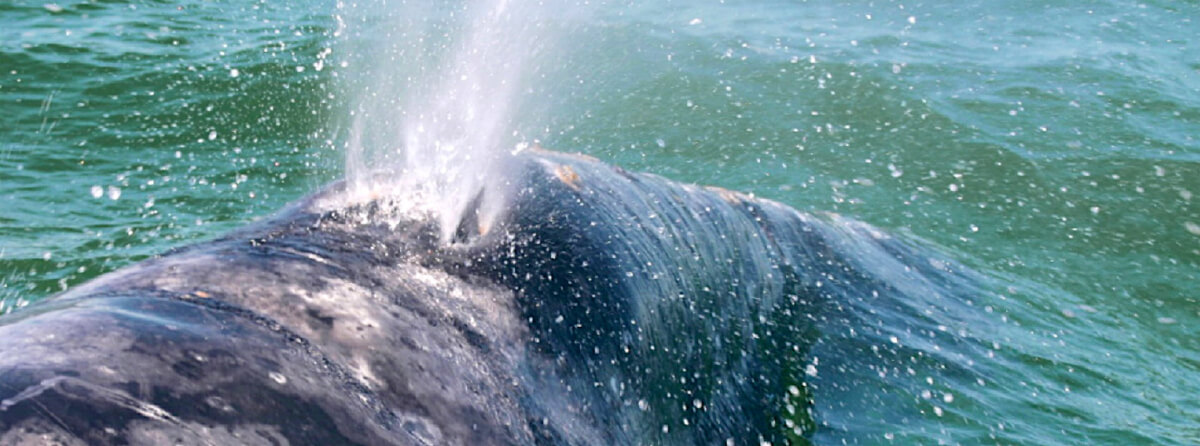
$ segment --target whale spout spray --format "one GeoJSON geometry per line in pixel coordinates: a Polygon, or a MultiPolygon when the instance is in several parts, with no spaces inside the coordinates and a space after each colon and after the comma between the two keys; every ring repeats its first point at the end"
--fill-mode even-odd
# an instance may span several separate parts
{"type": "Polygon", "coordinates": [[[352,28],[350,41],[369,41],[365,48],[351,49],[361,61],[350,89],[358,94],[351,112],[346,150],[347,174],[350,185],[364,197],[377,187],[395,187],[416,191],[416,196],[427,197],[420,206],[434,214],[439,222],[442,242],[460,241],[464,220],[474,220],[472,233],[488,226],[503,208],[508,195],[504,168],[521,139],[513,120],[524,98],[523,85],[536,67],[535,59],[553,39],[545,22],[546,3],[487,0],[453,5],[446,14],[423,14],[408,5],[397,7],[373,5],[339,9],[355,19],[338,18],[352,28]],[[430,17],[448,17],[442,21],[431,21],[430,17]]]}

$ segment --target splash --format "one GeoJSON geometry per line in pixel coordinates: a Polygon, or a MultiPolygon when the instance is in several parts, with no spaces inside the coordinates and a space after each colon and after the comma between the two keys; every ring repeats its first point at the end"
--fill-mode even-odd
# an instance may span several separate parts
{"type": "Polygon", "coordinates": [[[504,0],[480,0],[451,5],[339,5],[338,22],[357,31],[348,34],[346,42],[358,57],[352,70],[351,89],[358,94],[349,113],[346,143],[347,178],[354,197],[367,197],[399,191],[415,198],[414,206],[432,212],[441,223],[442,241],[452,241],[465,223],[474,226],[467,231],[483,233],[503,208],[508,195],[505,164],[524,144],[514,126],[521,104],[529,94],[522,87],[536,70],[535,60],[551,41],[545,19],[552,7],[545,3],[504,0]]]}

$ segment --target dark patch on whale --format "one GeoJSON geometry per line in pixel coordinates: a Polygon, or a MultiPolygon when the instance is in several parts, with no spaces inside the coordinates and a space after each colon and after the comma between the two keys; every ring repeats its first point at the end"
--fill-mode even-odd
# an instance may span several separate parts
{"type": "MultiPolygon", "coordinates": [[[[0,444],[689,444],[783,442],[797,437],[787,425],[805,417],[811,380],[804,375],[811,356],[831,361],[866,350],[828,333],[854,326],[873,339],[923,323],[921,318],[898,320],[894,315],[916,313],[928,290],[962,289],[966,280],[928,261],[910,246],[862,224],[800,213],[783,205],[731,192],[678,184],[652,175],[632,174],[586,158],[532,150],[513,158],[511,208],[488,228],[481,228],[475,205],[469,206],[450,244],[440,242],[436,219],[395,212],[398,196],[339,206],[340,182],[293,205],[273,217],[213,241],[185,247],[107,275],[0,319],[0,444]],[[801,414],[790,417],[779,408],[799,403],[801,414]]],[[[833,410],[828,425],[850,423],[833,410]]],[[[950,342],[946,350],[972,348],[950,342]]]]}

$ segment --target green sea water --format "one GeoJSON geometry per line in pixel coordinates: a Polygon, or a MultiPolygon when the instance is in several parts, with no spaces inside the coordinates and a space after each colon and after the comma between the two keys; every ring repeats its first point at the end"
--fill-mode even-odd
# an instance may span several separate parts
{"type": "MultiPolygon", "coordinates": [[[[828,211],[865,221],[956,259],[990,278],[996,295],[971,304],[986,315],[971,328],[991,341],[990,361],[961,365],[987,377],[977,385],[949,387],[930,381],[930,393],[910,396],[912,411],[880,428],[808,434],[815,441],[843,439],[858,443],[1200,444],[1200,44],[1200,3],[1108,1],[1084,2],[703,1],[584,4],[552,14],[553,42],[525,61],[503,148],[522,142],[588,154],[631,170],[753,193],[809,211],[828,211]]],[[[99,275],[185,244],[207,240],[259,218],[343,175],[350,117],[364,97],[385,93],[363,75],[430,76],[443,41],[453,41],[466,25],[454,25],[460,7],[265,1],[16,1],[0,4],[0,312],[11,311],[99,275]],[[375,33],[393,19],[423,25],[411,33],[375,33]]],[[[867,396],[887,389],[856,388],[867,396]]]]}

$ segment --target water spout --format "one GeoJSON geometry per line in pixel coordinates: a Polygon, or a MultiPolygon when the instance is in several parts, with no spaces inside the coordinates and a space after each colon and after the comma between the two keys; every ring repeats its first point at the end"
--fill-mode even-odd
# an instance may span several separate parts
{"type": "Polygon", "coordinates": [[[379,194],[379,187],[399,188],[422,202],[416,206],[434,213],[440,223],[443,242],[463,239],[458,234],[482,233],[503,207],[508,194],[503,166],[521,141],[514,122],[534,60],[553,39],[548,36],[545,12],[550,9],[545,3],[504,0],[480,0],[447,7],[400,5],[340,6],[339,10],[354,16],[347,26],[359,28],[348,40],[366,42],[359,50],[351,88],[357,95],[350,113],[346,141],[347,180],[358,193],[379,194]],[[471,220],[476,227],[464,232],[462,222],[471,220]]]}

